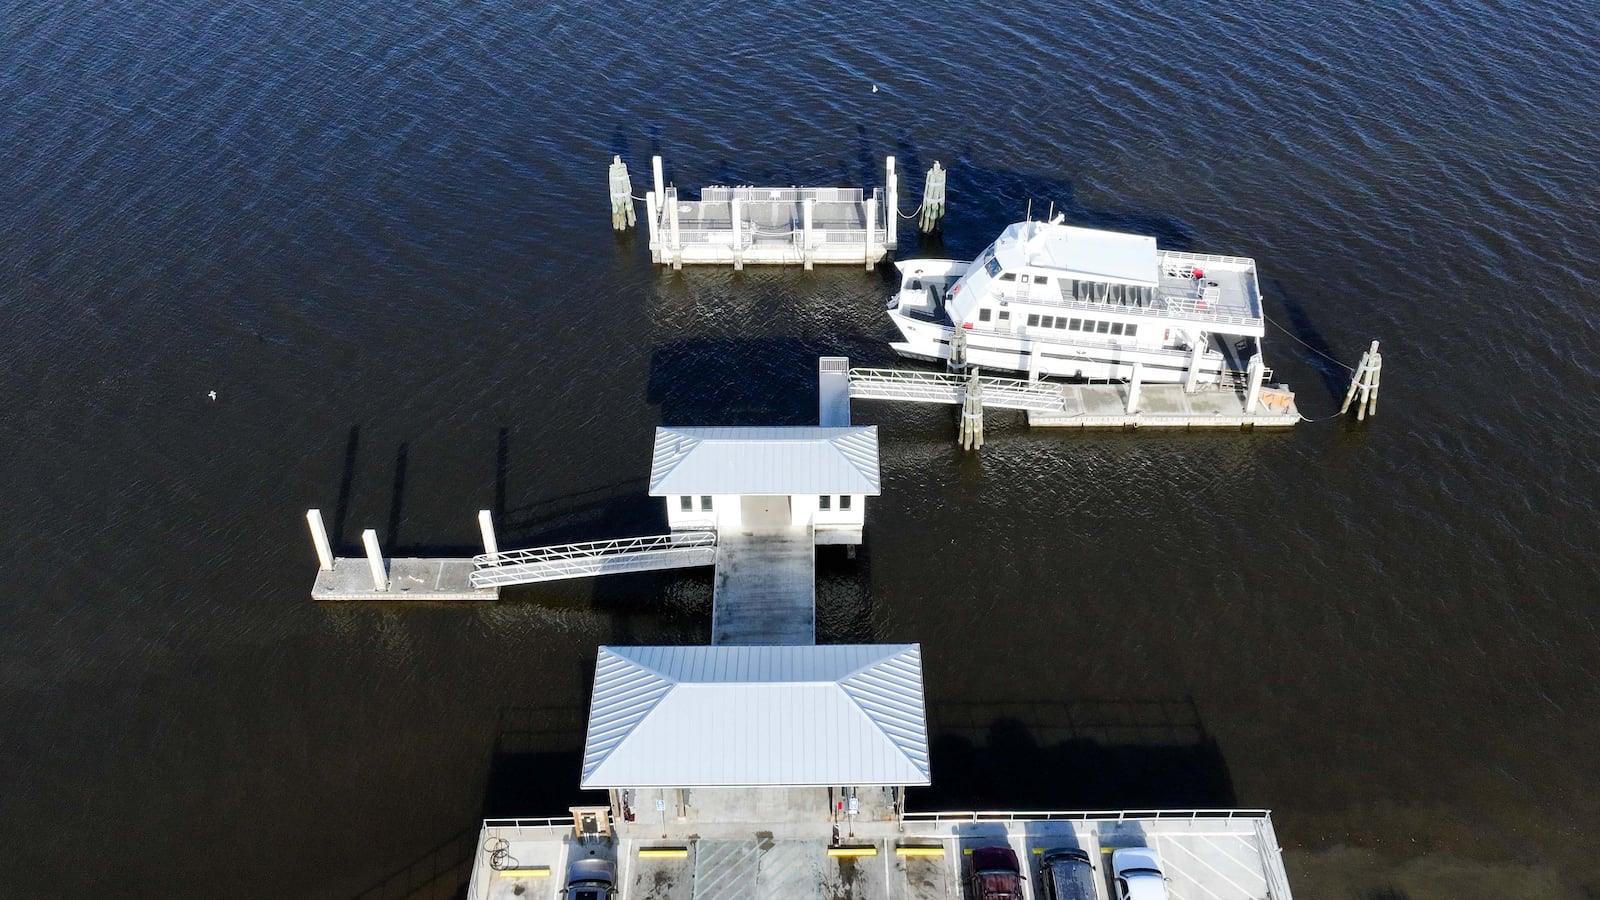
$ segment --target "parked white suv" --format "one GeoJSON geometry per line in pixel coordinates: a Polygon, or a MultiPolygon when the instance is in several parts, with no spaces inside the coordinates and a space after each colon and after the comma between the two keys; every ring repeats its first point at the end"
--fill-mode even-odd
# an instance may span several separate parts
{"type": "Polygon", "coordinates": [[[1112,867],[1118,900],[1167,900],[1166,880],[1161,870],[1157,854],[1149,848],[1126,848],[1115,850],[1112,855],[1112,867]]]}

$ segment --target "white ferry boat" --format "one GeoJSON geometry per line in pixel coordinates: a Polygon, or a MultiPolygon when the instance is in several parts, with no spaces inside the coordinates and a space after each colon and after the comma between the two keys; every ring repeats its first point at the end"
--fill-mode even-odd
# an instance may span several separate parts
{"type": "Polygon", "coordinates": [[[900,355],[932,361],[947,361],[954,332],[965,331],[967,362],[976,366],[1083,379],[1129,378],[1135,362],[1142,363],[1140,381],[1202,383],[1242,376],[1251,358],[1259,354],[1264,322],[1255,264],[1253,259],[1160,250],[1152,237],[1069,226],[1058,216],[1050,222],[1028,221],[1012,224],[974,261],[923,259],[900,262],[901,286],[888,305],[888,314],[905,339],[891,345],[900,355]]]}

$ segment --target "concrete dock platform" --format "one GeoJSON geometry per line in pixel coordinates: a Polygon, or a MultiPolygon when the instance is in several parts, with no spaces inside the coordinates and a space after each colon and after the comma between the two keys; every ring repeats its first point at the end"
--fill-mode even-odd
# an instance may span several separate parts
{"type": "Polygon", "coordinates": [[[1212,386],[1190,393],[1179,384],[1146,384],[1139,387],[1138,410],[1128,413],[1130,384],[1113,383],[1109,384],[1061,384],[1061,408],[1057,410],[1028,410],[1029,426],[1094,428],[1117,427],[1205,428],[1216,427],[1291,427],[1301,420],[1293,394],[1285,390],[1264,389],[1254,409],[1246,410],[1243,390],[1212,386]]]}
{"type": "Polygon", "coordinates": [[[401,558],[384,560],[388,576],[388,591],[376,590],[369,562],[365,557],[333,559],[333,569],[319,569],[311,593],[315,601],[493,601],[499,598],[498,588],[478,589],[472,588],[468,580],[475,567],[471,558],[401,558]]]}
{"type": "Polygon", "coordinates": [[[719,534],[714,587],[712,645],[807,645],[815,643],[815,548],[810,527],[788,527],[719,534]]]}

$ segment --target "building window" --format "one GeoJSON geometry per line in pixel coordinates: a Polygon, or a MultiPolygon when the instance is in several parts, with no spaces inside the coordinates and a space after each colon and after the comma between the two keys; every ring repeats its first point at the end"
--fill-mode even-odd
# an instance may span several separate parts
{"type": "Polygon", "coordinates": [[[840,500],[839,507],[841,511],[850,511],[852,507],[852,497],[849,495],[841,495],[840,500]]]}
{"type": "Polygon", "coordinates": [[[701,496],[700,501],[700,505],[701,511],[706,512],[712,511],[712,496],[701,496]]]}
{"type": "Polygon", "coordinates": [[[685,495],[680,497],[680,510],[684,512],[691,512],[693,509],[692,497],[685,495]]]}
{"type": "Polygon", "coordinates": [[[822,511],[827,511],[831,510],[831,501],[832,499],[830,495],[819,495],[819,509],[822,511]]]}
{"type": "Polygon", "coordinates": [[[1040,316],[1037,314],[1029,314],[1028,316],[1027,323],[1029,327],[1037,327],[1040,323],[1040,316]]]}
{"type": "Polygon", "coordinates": [[[987,322],[991,321],[991,310],[986,308],[979,310],[979,322],[987,322]]]}

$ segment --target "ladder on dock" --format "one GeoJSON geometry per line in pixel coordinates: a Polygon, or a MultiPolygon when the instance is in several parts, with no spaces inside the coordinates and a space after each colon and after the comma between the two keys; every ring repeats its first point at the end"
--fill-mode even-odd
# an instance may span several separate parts
{"type": "Polygon", "coordinates": [[[961,405],[974,378],[982,385],[982,400],[985,407],[1005,408],[1044,412],[1061,412],[1066,406],[1063,384],[1013,379],[892,369],[850,368],[849,373],[849,396],[853,399],[877,399],[961,405]]]}
{"type": "Polygon", "coordinates": [[[477,555],[473,558],[474,570],[469,577],[473,588],[501,587],[607,574],[715,565],[717,552],[715,532],[696,531],[654,536],[551,546],[477,555]]]}

